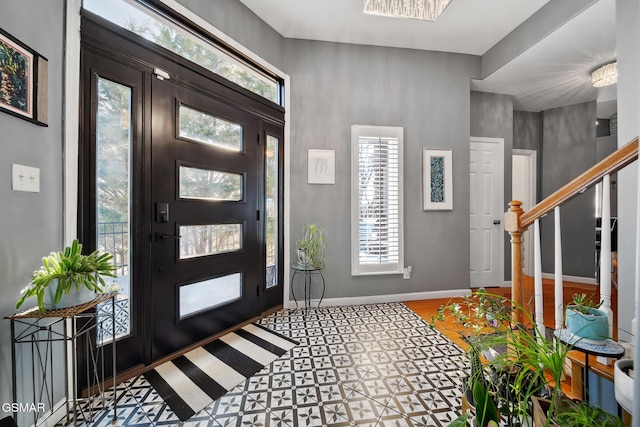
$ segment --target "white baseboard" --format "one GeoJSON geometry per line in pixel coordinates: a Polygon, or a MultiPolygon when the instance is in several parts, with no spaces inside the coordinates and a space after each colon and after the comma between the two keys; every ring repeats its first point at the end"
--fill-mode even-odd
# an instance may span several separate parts
{"type": "MultiPolygon", "coordinates": [[[[590,278],[577,276],[563,275],[563,281],[573,282],[578,283],[584,284],[597,285],[596,278],[590,278]]],[[[542,278],[547,279],[554,280],[556,276],[552,273],[542,273],[542,278]]]]}
{"type": "Polygon", "coordinates": [[[503,282],[500,287],[505,288],[511,288],[512,286],[512,281],[506,281],[507,280],[503,281],[503,282]]]}
{"type": "MultiPolygon", "coordinates": [[[[322,300],[321,306],[343,306],[369,304],[383,303],[400,302],[427,299],[462,297],[471,293],[470,289],[456,289],[458,290],[435,291],[418,292],[414,293],[393,294],[366,296],[335,298],[326,298],[322,300]]],[[[285,308],[295,308],[296,304],[292,299],[285,303],[285,308]]],[[[315,306],[318,304],[318,299],[314,299],[310,302],[315,306]]],[[[302,307],[305,303],[298,301],[298,307],[302,307]]]]}

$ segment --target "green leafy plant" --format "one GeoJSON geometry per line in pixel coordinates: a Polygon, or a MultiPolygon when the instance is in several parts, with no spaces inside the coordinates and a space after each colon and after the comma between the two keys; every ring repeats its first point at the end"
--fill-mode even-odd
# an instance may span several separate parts
{"type": "Polygon", "coordinates": [[[572,295],[572,304],[567,307],[573,309],[579,311],[584,314],[589,314],[591,309],[595,308],[599,308],[603,302],[597,303],[594,302],[583,293],[578,295],[577,293],[572,295]]]}
{"type": "Polygon", "coordinates": [[[610,414],[600,408],[588,405],[586,402],[571,402],[556,416],[556,422],[563,427],[624,427],[622,420],[618,417],[610,414]]]}
{"type": "Polygon", "coordinates": [[[35,271],[31,278],[31,283],[21,291],[22,295],[15,307],[20,308],[27,298],[36,296],[40,312],[44,312],[44,298],[46,290],[56,278],[58,284],[55,293],[54,302],[59,303],[63,295],[68,294],[74,288],[79,291],[83,286],[92,291],[101,292],[105,286],[103,277],[117,277],[114,272],[115,267],[112,262],[112,255],[95,251],[88,255],[82,255],[82,246],[76,238],[71,245],[60,252],[53,252],[48,256],[43,258],[43,264],[40,269],[35,271]]]}
{"type": "Polygon", "coordinates": [[[301,239],[296,244],[296,249],[305,255],[299,255],[299,262],[306,266],[311,266],[315,268],[324,268],[325,262],[325,255],[327,244],[327,239],[326,230],[322,227],[316,224],[306,224],[303,230],[301,239]]]}
{"type": "Polygon", "coordinates": [[[440,307],[437,315],[432,318],[431,323],[434,328],[440,321],[451,320],[469,344],[484,354],[490,349],[502,350],[485,362],[485,375],[493,375],[492,381],[487,384],[488,393],[492,395],[502,413],[506,415],[509,425],[522,425],[531,414],[530,397],[541,394],[545,388],[551,400],[547,423],[556,413],[563,395],[561,389],[561,381],[564,370],[564,364],[569,348],[559,340],[547,339],[543,330],[539,330],[527,310],[507,298],[480,290],[458,301],[440,307]],[[512,319],[514,310],[522,311],[525,322],[521,324],[515,324],[512,319]],[[551,381],[547,381],[546,375],[551,375],[551,381]]]}
{"type": "Polygon", "coordinates": [[[498,423],[500,419],[499,414],[494,401],[484,385],[482,381],[476,381],[473,385],[473,395],[476,408],[476,416],[475,423],[476,427],[486,427],[489,423],[491,421],[498,423]]]}

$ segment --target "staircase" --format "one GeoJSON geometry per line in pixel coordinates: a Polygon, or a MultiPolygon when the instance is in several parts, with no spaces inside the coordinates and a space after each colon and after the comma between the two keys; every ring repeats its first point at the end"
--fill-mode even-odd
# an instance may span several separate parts
{"type": "MultiPolygon", "coordinates": [[[[602,217],[599,285],[600,293],[599,300],[603,302],[600,309],[608,313],[609,321],[609,336],[618,336],[613,332],[614,314],[611,307],[612,283],[610,211],[610,176],[638,159],[638,139],[636,138],[549,196],[526,212],[521,208],[522,202],[515,200],[509,203],[510,208],[505,214],[505,230],[511,235],[512,259],[512,288],[511,299],[522,307],[527,307],[524,289],[522,257],[522,234],[532,227],[534,244],[534,299],[533,318],[540,330],[544,330],[544,311],[540,243],[540,231],[539,222],[541,218],[553,212],[554,220],[554,299],[552,307],[554,308],[554,325],[556,329],[562,328],[564,311],[563,297],[562,246],[560,221],[562,205],[598,183],[602,182],[602,217]]],[[[636,264],[636,295],[640,294],[640,259],[636,264]]],[[[640,376],[636,376],[634,384],[635,396],[640,396],[640,376]]],[[[514,322],[523,323],[523,311],[515,310],[514,322]]],[[[640,398],[634,399],[634,413],[640,414],[640,398]]],[[[640,319],[640,308],[636,297],[636,319],[640,319]]],[[[640,366],[640,352],[635,351],[636,359],[634,363],[640,366]]],[[[640,415],[634,421],[634,426],[640,426],[640,415]]],[[[640,226],[640,214],[637,220],[640,226]]],[[[640,193],[640,183],[638,187],[640,193]]]]}

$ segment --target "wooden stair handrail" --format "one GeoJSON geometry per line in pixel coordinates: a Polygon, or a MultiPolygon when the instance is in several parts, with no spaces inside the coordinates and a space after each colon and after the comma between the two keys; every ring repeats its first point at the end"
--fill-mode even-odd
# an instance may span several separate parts
{"type": "MultiPolygon", "coordinates": [[[[521,307],[525,307],[523,286],[522,249],[522,235],[536,220],[547,214],[573,197],[601,181],[605,175],[614,173],[627,166],[638,158],[638,137],[630,142],[607,157],[546,198],[526,212],[522,209],[520,201],[514,200],[509,203],[510,209],[504,214],[504,229],[509,233],[512,251],[512,300],[521,307]]],[[[521,308],[513,311],[513,320],[515,324],[521,324],[525,318],[521,308]]]]}
{"type": "Polygon", "coordinates": [[[526,230],[536,220],[549,213],[556,207],[561,205],[573,197],[581,193],[602,180],[605,175],[615,173],[634,161],[638,158],[638,138],[634,139],[577,177],[521,215],[519,219],[519,227],[521,231],[526,230]]]}

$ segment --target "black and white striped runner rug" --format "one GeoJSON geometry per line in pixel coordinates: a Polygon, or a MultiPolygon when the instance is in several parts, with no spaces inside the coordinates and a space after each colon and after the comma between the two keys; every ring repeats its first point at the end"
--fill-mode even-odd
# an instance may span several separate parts
{"type": "Polygon", "coordinates": [[[181,421],[185,421],[236,386],[296,346],[298,343],[258,325],[250,324],[238,330],[225,335],[206,345],[193,350],[171,361],[167,362],[144,374],[144,376],[178,417],[181,421]]]}

